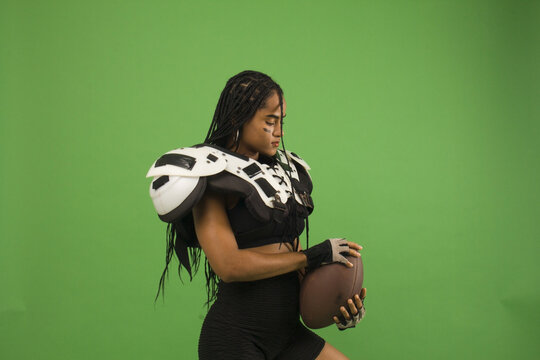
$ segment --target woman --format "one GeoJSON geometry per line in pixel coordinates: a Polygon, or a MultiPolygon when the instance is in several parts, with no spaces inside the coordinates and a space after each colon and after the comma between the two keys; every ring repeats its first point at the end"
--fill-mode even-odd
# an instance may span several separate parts
{"type": "MultiPolygon", "coordinates": [[[[312,187],[307,165],[296,154],[277,150],[282,139],[286,105],[281,87],[265,74],[253,71],[245,71],[229,79],[221,95],[204,144],[167,153],[155,163],[148,175],[155,177],[150,190],[160,218],[171,224],[168,229],[167,265],[160,281],[160,290],[164,285],[163,281],[174,249],[180,261],[191,276],[191,267],[197,270],[201,248],[206,257],[205,268],[209,303],[215,299],[204,321],[199,341],[199,359],[347,359],[344,355],[300,323],[298,306],[299,286],[304,269],[313,269],[327,263],[340,262],[347,266],[353,266],[343,255],[359,256],[360,245],[340,239],[331,239],[302,251],[298,238],[313,207],[310,195],[312,187]],[[172,204],[163,204],[173,197],[180,199],[172,204]]],[[[333,318],[340,329],[354,326],[364,314],[363,303],[365,288],[348,302],[348,309],[341,307],[342,319],[333,318]]]]}

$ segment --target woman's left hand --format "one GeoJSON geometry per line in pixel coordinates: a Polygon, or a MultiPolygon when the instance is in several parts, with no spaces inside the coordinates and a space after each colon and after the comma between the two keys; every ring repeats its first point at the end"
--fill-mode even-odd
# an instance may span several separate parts
{"type": "Polygon", "coordinates": [[[333,319],[337,326],[339,330],[344,330],[348,328],[354,327],[365,315],[364,300],[366,296],[366,288],[362,288],[359,294],[354,295],[353,299],[348,299],[347,304],[349,309],[347,310],[345,306],[340,307],[341,316],[334,316],[333,319]]]}

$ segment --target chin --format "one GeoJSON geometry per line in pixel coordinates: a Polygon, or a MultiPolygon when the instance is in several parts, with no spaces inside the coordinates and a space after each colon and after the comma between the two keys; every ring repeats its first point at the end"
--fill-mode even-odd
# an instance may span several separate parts
{"type": "Polygon", "coordinates": [[[267,157],[273,157],[277,152],[278,148],[276,148],[266,151],[260,151],[260,155],[261,154],[267,157]]]}

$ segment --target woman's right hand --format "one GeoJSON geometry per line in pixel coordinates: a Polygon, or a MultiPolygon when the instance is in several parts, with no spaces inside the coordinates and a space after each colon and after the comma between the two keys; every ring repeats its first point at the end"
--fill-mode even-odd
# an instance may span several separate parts
{"type": "Polygon", "coordinates": [[[358,257],[362,255],[357,251],[362,250],[362,246],[353,242],[349,242],[343,238],[335,238],[331,239],[328,239],[319,244],[302,251],[306,256],[308,264],[308,269],[312,270],[322,265],[340,262],[348,267],[353,267],[353,264],[344,256],[347,255],[358,257]]]}
{"type": "Polygon", "coordinates": [[[354,295],[354,299],[348,299],[347,303],[349,310],[346,309],[345,306],[341,306],[339,309],[342,315],[338,316],[334,316],[333,319],[337,326],[339,330],[344,330],[348,328],[354,327],[364,318],[365,314],[365,309],[364,305],[366,294],[366,288],[362,288],[359,294],[354,295]]]}

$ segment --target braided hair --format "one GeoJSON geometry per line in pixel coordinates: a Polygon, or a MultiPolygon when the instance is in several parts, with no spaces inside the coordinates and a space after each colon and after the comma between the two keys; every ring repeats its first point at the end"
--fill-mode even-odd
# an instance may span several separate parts
{"type": "Polygon", "coordinates": [[[210,144],[226,147],[232,136],[236,146],[238,146],[239,137],[243,125],[254,116],[257,110],[264,107],[268,98],[272,96],[274,92],[278,94],[281,113],[283,116],[283,92],[280,86],[267,75],[256,71],[243,71],[229,79],[219,99],[211,124],[204,142],[210,144]]]}
{"type": "MultiPolygon", "coordinates": [[[[268,99],[275,94],[278,94],[281,115],[283,119],[283,92],[280,86],[269,76],[260,72],[247,70],[232,77],[228,80],[219,98],[214,115],[205,139],[204,143],[220,146],[226,148],[232,146],[234,150],[238,149],[240,137],[243,125],[255,116],[256,111],[264,107],[268,99]]],[[[159,296],[160,292],[164,293],[165,278],[168,274],[168,266],[175,252],[180,262],[178,269],[179,276],[183,264],[192,280],[192,267],[195,273],[199,268],[201,249],[198,244],[186,243],[185,239],[196,238],[194,232],[192,214],[189,214],[190,219],[183,218],[169,224],[167,228],[167,236],[166,265],[159,283],[156,301],[159,296]]],[[[205,258],[205,271],[207,295],[207,308],[216,297],[218,277],[209,264],[208,259],[205,258]]],[[[283,137],[281,137],[282,145],[284,147],[283,137]]]]}

